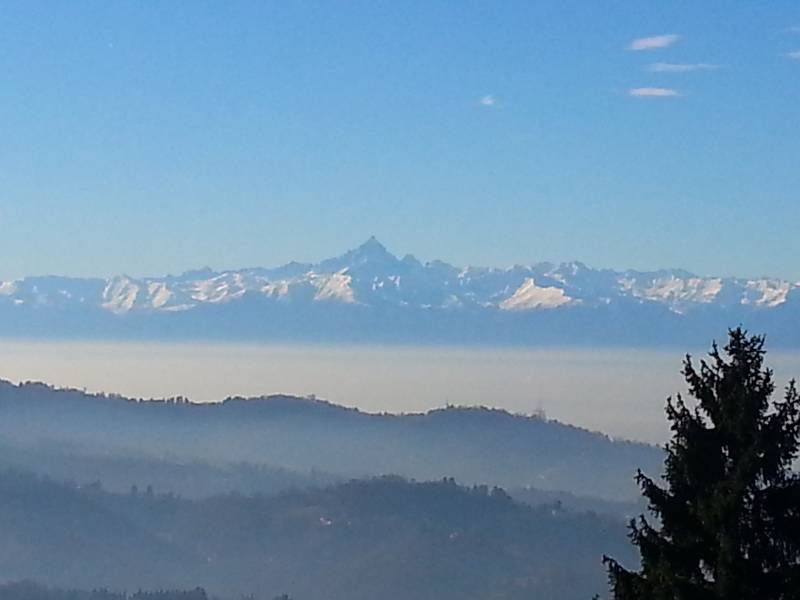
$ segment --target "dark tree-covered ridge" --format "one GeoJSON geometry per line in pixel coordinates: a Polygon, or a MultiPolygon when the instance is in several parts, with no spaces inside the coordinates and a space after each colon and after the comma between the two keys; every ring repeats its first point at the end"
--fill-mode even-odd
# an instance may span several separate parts
{"type": "Polygon", "coordinates": [[[193,590],[199,585],[213,597],[235,600],[254,593],[256,600],[269,600],[282,593],[299,600],[520,600],[533,597],[580,600],[603,588],[604,572],[596,557],[606,549],[630,561],[635,557],[626,543],[624,522],[592,514],[571,512],[556,505],[533,507],[518,504],[501,489],[486,486],[460,487],[452,479],[436,482],[410,482],[398,477],[376,478],[270,496],[223,495],[196,501],[160,493],[110,494],[98,486],[69,485],[21,473],[0,471],[0,577],[3,581],[30,580],[63,589],[154,590],[193,590]]]}
{"type": "Polygon", "coordinates": [[[104,589],[97,589],[89,591],[53,588],[28,581],[0,583],[0,600],[208,600],[208,596],[203,588],[198,588],[190,590],[172,590],[138,591],[133,593],[117,592],[104,589]]]}
{"type": "Polygon", "coordinates": [[[787,600],[800,598],[800,478],[791,469],[800,441],[800,398],[793,381],[788,385],[781,400],[772,399],[775,388],[772,371],[764,366],[764,336],[751,336],[740,328],[731,331],[722,352],[715,343],[707,361],[701,361],[698,369],[687,355],[683,371],[690,394],[696,401],[691,407],[680,397],[668,400],[666,412],[674,435],[666,448],[664,488],[640,471],[636,478],[658,524],[644,517],[631,523],[630,538],[641,554],[641,571],[629,571],[614,559],[606,557],[612,593],[615,600],[787,600]]]}

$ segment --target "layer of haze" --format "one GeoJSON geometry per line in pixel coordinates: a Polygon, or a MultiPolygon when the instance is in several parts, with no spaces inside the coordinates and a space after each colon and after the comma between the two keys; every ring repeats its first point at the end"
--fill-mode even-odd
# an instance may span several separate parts
{"type": "MultiPolygon", "coordinates": [[[[551,418],[624,437],[649,441],[663,441],[668,433],[662,412],[666,396],[685,390],[679,371],[681,355],[678,351],[539,349],[519,349],[346,346],[104,343],[72,342],[4,342],[0,343],[0,377],[14,381],[36,380],[56,385],[146,398],[182,395],[197,401],[216,401],[231,395],[253,396],[280,393],[310,395],[373,412],[414,412],[447,405],[486,405],[529,414],[542,409],[551,418]]],[[[800,374],[800,353],[769,353],[768,362],[776,371],[778,385],[783,386],[789,377],[800,374]]]]}

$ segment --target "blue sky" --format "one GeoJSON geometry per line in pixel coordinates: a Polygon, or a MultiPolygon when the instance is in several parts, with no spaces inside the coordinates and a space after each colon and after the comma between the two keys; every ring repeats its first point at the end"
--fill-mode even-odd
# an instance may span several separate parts
{"type": "Polygon", "coordinates": [[[591,265],[621,268],[684,267],[703,274],[771,275],[800,279],[800,74],[800,47],[800,6],[795,2],[673,1],[367,2],[3,2],[0,14],[0,279],[33,274],[161,274],[206,265],[225,268],[317,259],[341,252],[374,234],[393,251],[460,263],[508,265],[543,260],[581,260],[591,265]]]}

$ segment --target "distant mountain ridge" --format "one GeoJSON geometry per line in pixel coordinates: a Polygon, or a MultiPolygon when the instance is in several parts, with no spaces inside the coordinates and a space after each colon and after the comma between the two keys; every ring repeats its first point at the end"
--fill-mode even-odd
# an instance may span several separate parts
{"type": "Polygon", "coordinates": [[[649,272],[595,269],[577,261],[557,265],[545,262],[504,268],[458,267],[437,260],[423,263],[411,255],[398,259],[373,237],[357,248],[315,264],[292,262],[279,267],[216,271],[206,268],[174,276],[135,278],[122,275],[109,278],[32,277],[0,282],[0,334],[108,337],[185,337],[373,341],[465,342],[526,344],[545,343],[683,343],[719,335],[725,327],[741,323],[771,334],[771,343],[800,347],[800,282],[769,278],[701,277],[680,269],[649,272]],[[641,327],[646,334],[629,330],[641,327]]]}

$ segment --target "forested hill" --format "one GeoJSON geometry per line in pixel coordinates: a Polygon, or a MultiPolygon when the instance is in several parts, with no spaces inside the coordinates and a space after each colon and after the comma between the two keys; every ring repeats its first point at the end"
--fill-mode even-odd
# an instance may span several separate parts
{"type": "Polygon", "coordinates": [[[158,460],[179,463],[202,461],[215,468],[244,463],[290,472],[319,473],[341,478],[394,474],[425,480],[455,477],[459,482],[565,491],[617,500],[630,500],[638,495],[632,480],[637,467],[659,474],[663,457],[660,449],[644,444],[613,440],[605,435],[537,417],[513,415],[504,411],[481,408],[449,408],[408,415],[370,414],[313,399],[279,396],[246,399],[232,398],[214,404],[195,404],[183,399],[144,401],[53,388],[33,383],[18,385],[0,381],[0,443],[24,463],[26,455],[34,456],[46,472],[49,462],[67,456],[158,460]]]}
{"type": "Polygon", "coordinates": [[[533,508],[513,502],[501,489],[458,487],[454,482],[411,483],[395,478],[374,479],[269,497],[228,495],[198,501],[150,493],[109,494],[96,486],[71,486],[16,473],[0,472],[0,576],[5,580],[32,579],[55,587],[87,589],[106,587],[114,590],[203,588],[226,599],[252,593],[267,600],[285,592],[298,600],[464,600],[550,598],[582,600],[605,589],[605,575],[599,558],[607,551],[633,562],[622,521],[559,510],[556,506],[533,508]]]}

